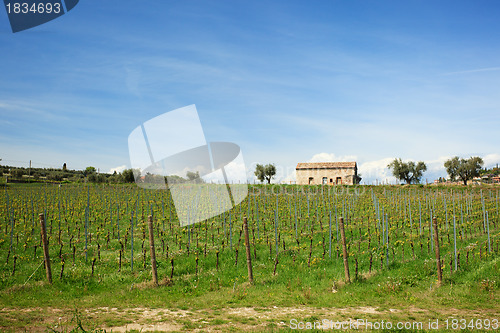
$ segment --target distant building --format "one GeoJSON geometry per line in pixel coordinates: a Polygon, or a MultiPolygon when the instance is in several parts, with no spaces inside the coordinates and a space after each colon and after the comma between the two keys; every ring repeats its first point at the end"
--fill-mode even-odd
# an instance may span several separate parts
{"type": "Polygon", "coordinates": [[[296,179],[298,185],[353,185],[359,183],[359,180],[357,172],[357,166],[356,162],[320,162],[318,163],[298,163],[296,169],[296,179]]]}

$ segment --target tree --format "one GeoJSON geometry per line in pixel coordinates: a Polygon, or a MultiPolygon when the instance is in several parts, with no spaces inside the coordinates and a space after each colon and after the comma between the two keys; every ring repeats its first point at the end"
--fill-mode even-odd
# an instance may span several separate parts
{"type": "Polygon", "coordinates": [[[170,176],[164,176],[164,179],[166,183],[171,185],[172,184],[180,184],[186,182],[186,179],[183,178],[177,175],[172,175],[170,176]]]}
{"type": "Polygon", "coordinates": [[[193,181],[198,178],[199,178],[199,176],[200,178],[198,170],[197,172],[187,171],[186,177],[187,175],[188,180],[193,181]]]}
{"type": "Polygon", "coordinates": [[[98,182],[98,178],[96,173],[92,173],[87,176],[87,180],[92,183],[96,183],[98,182]]]}
{"type": "Polygon", "coordinates": [[[63,172],[64,171],[67,171],[67,166],[65,162],[62,167],[63,172]]]}
{"type": "Polygon", "coordinates": [[[420,183],[423,173],[428,169],[424,162],[420,161],[416,164],[412,161],[404,162],[400,159],[394,159],[387,167],[392,170],[392,173],[394,177],[401,181],[405,181],[408,184],[416,183],[414,184],[420,183]]]}
{"type": "Polygon", "coordinates": [[[265,165],[257,164],[255,173],[254,173],[258,180],[262,182],[266,179],[269,185],[272,179],[276,174],[276,168],[274,164],[269,164],[265,165]]]}
{"type": "Polygon", "coordinates": [[[356,174],[353,179],[354,179],[354,182],[352,183],[356,184],[360,184],[360,183],[362,179],[362,175],[360,174],[356,174]]]}
{"type": "Polygon", "coordinates": [[[25,173],[25,171],[23,169],[19,168],[15,169],[11,172],[11,173],[14,178],[19,178],[20,180],[25,173]]]}
{"type": "Polygon", "coordinates": [[[186,176],[189,182],[199,184],[204,183],[204,179],[200,177],[199,171],[193,172],[188,170],[186,176]]]}
{"type": "Polygon", "coordinates": [[[463,181],[464,185],[467,185],[467,181],[473,178],[478,176],[484,162],[481,157],[471,157],[468,159],[458,158],[460,157],[456,156],[444,162],[444,166],[451,180],[454,181],[459,178],[463,181]]]}
{"type": "Polygon", "coordinates": [[[87,176],[91,175],[96,173],[96,168],[92,166],[90,166],[86,168],[84,172],[84,175],[87,176]]]}
{"type": "Polygon", "coordinates": [[[121,174],[123,178],[124,181],[128,183],[132,183],[135,182],[134,172],[133,169],[125,169],[121,174]]]}

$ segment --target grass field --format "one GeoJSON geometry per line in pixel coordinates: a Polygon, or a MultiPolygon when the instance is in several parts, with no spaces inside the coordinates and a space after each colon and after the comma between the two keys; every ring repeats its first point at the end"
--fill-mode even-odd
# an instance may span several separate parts
{"type": "MultiPolygon", "coordinates": [[[[434,331],[436,320],[440,330],[457,328],[462,331],[482,329],[500,330],[500,245],[499,187],[371,186],[350,187],[276,186],[250,185],[248,197],[232,210],[203,222],[187,227],[180,227],[169,193],[124,185],[40,185],[19,184],[2,188],[3,197],[0,201],[0,263],[1,267],[0,298],[0,328],[5,331],[194,331],[294,331],[292,323],[319,324],[351,323],[356,320],[370,321],[376,325],[402,323],[415,331],[434,331]],[[53,283],[46,283],[38,214],[44,214],[48,233],[53,283]],[[149,249],[147,218],[153,215],[159,286],[153,287],[149,249]],[[443,276],[442,286],[437,286],[437,271],[431,222],[433,216],[438,219],[443,276]],[[244,215],[248,218],[254,285],[249,283],[242,225],[244,215]],[[345,225],[351,282],[345,280],[338,220],[342,217],[345,225]]],[[[345,326],[343,330],[354,330],[353,326],[345,326]]]]}

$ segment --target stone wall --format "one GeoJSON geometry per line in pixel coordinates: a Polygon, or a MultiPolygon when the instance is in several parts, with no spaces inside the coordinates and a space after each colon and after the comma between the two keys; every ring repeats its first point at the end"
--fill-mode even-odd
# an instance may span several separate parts
{"type": "Polygon", "coordinates": [[[354,168],[339,168],[329,169],[323,168],[321,169],[296,169],[296,180],[298,185],[319,185],[323,184],[323,178],[326,177],[328,185],[354,185],[354,178],[358,171],[354,168]],[[312,182],[309,181],[310,177],[312,177],[312,182]]]}

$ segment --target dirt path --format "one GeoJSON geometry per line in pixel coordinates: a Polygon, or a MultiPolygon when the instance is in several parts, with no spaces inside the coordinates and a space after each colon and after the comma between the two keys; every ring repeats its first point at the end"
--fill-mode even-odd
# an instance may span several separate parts
{"type": "MultiPolygon", "coordinates": [[[[209,331],[213,332],[228,331],[262,331],[279,328],[289,328],[293,325],[304,325],[325,324],[332,328],[353,329],[355,323],[361,324],[360,319],[375,325],[390,322],[393,326],[400,322],[420,328],[417,323],[422,323],[422,329],[428,329],[429,321],[433,322],[438,318],[441,326],[446,318],[469,319],[496,319],[500,321],[500,316],[497,310],[474,310],[444,309],[437,312],[411,307],[403,309],[385,309],[370,307],[334,308],[288,307],[274,307],[247,307],[193,310],[170,309],[128,308],[122,309],[104,307],[79,311],[72,309],[34,308],[26,309],[6,308],[0,309],[0,329],[8,331],[53,331],[65,332],[70,331],[80,324],[86,330],[101,328],[108,332],[151,331],[169,332],[176,331],[209,331]]],[[[363,325],[356,327],[363,329],[363,325]]]]}

